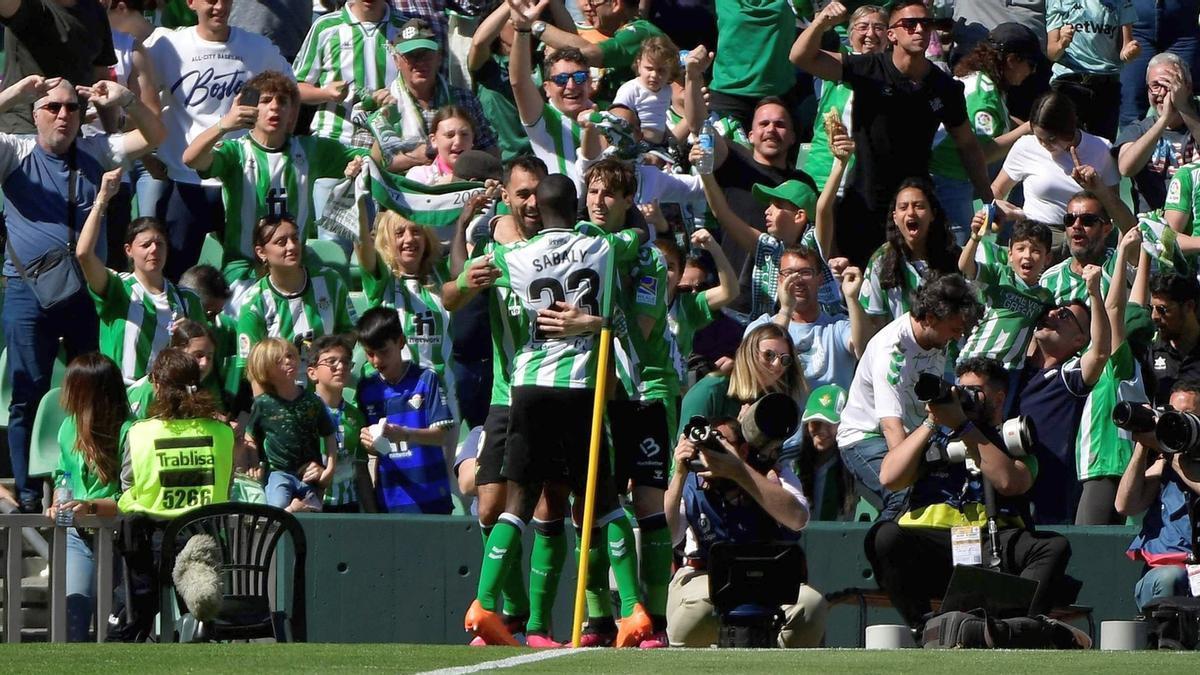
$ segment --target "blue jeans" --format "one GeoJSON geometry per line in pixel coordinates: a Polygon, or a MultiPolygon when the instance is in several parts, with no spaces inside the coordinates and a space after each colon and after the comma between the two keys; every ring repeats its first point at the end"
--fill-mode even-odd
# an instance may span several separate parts
{"type": "Polygon", "coordinates": [[[289,473],[281,471],[272,471],[269,475],[265,491],[268,505],[283,509],[290,505],[293,498],[302,500],[313,492],[314,488],[297,477],[289,473]]]}
{"type": "Polygon", "coordinates": [[[1139,611],[1152,600],[1159,598],[1177,596],[1186,596],[1190,594],[1186,569],[1181,566],[1170,565],[1151,568],[1137,583],[1134,590],[1135,600],[1139,611]]]}
{"type": "Polygon", "coordinates": [[[895,493],[883,486],[879,476],[882,461],[888,450],[886,441],[881,437],[871,437],[851,446],[838,449],[843,463],[856,479],[870,494],[863,496],[880,510],[878,520],[895,520],[903,514],[910,490],[909,487],[895,493]]]}
{"type": "Polygon", "coordinates": [[[145,168],[140,160],[133,164],[129,175],[138,209],[138,217],[155,216],[158,212],[159,204],[169,185],[168,181],[154,178],[145,168]]]}
{"type": "Polygon", "coordinates": [[[82,537],[75,528],[68,528],[67,533],[66,594],[67,614],[67,633],[69,642],[83,642],[88,641],[89,630],[95,609],[96,587],[96,563],[90,542],[82,537]]]}
{"type": "MultiPolygon", "coordinates": [[[[224,207],[220,187],[176,182],[166,182],[166,197],[159,200],[157,215],[168,227],[168,257],[164,267],[166,277],[173,282],[177,283],[182,274],[198,262],[203,246],[205,236],[210,232],[222,233],[224,229],[224,207]]],[[[254,228],[255,224],[244,224],[254,228]]]]}
{"type": "Polygon", "coordinates": [[[33,292],[20,278],[8,277],[2,317],[8,353],[8,365],[13,388],[8,431],[9,448],[14,479],[22,504],[29,505],[40,502],[42,495],[41,480],[30,480],[28,473],[32,428],[37,409],[43,397],[50,388],[52,373],[61,337],[68,361],[78,355],[98,350],[99,325],[93,302],[84,290],[50,310],[42,310],[33,292]]]}
{"type": "Polygon", "coordinates": [[[933,175],[936,196],[946,214],[948,226],[955,238],[957,244],[961,247],[965,245],[970,235],[970,227],[974,212],[973,206],[974,196],[974,188],[970,181],[951,178],[937,175],[933,175]]]}
{"type": "Polygon", "coordinates": [[[1132,0],[1137,14],[1137,20],[1133,27],[1133,38],[1137,40],[1141,48],[1140,55],[1121,68],[1121,91],[1120,122],[1122,126],[1142,118],[1148,110],[1146,79],[1147,65],[1152,57],[1159,53],[1168,51],[1177,54],[1185,63],[1191,63],[1193,81],[1200,81],[1200,62],[1196,61],[1198,44],[1200,40],[1200,28],[1197,24],[1197,14],[1200,3],[1196,0],[1163,0],[1161,8],[1157,0],[1132,0]]]}

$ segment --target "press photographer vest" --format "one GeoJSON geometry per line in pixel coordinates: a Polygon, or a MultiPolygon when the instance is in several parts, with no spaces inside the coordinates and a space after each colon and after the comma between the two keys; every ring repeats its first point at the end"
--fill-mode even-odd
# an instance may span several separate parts
{"type": "Polygon", "coordinates": [[[714,495],[701,488],[699,477],[693,473],[687,477],[684,487],[683,500],[689,525],[696,539],[698,549],[693,557],[707,559],[709,548],[715,543],[730,543],[739,544],[773,542],[793,542],[799,540],[801,534],[781,526],[750,495],[745,495],[741,504],[730,504],[719,495],[714,495]]]}
{"type": "Polygon", "coordinates": [[[228,501],[232,468],[234,440],[232,429],[227,425],[214,419],[196,419],[174,420],[147,419],[130,426],[127,438],[128,451],[133,474],[133,484],[121,497],[118,506],[123,513],[139,513],[159,518],[170,519],[201,505],[228,501]]]}
{"type": "MultiPolygon", "coordinates": [[[[919,476],[912,487],[906,511],[898,521],[901,526],[917,526],[943,528],[973,525],[984,526],[986,522],[983,479],[981,474],[972,474],[963,462],[959,464],[923,465],[919,476]]],[[[1025,507],[1023,498],[1006,497],[996,494],[997,519],[1000,527],[1021,527],[1024,521],[1022,517],[1025,507]]]]}

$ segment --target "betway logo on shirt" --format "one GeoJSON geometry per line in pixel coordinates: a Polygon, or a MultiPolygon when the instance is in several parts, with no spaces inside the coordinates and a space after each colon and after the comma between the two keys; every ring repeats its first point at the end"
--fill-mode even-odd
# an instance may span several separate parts
{"type": "Polygon", "coordinates": [[[1117,29],[1117,25],[1103,24],[1099,24],[1089,21],[1078,22],[1073,24],[1076,31],[1081,32],[1109,36],[1113,35],[1117,29]]]}
{"type": "Polygon", "coordinates": [[[238,70],[218,73],[216,68],[211,67],[204,69],[184,72],[179,79],[171,88],[171,93],[187,107],[199,106],[211,98],[219,101],[223,101],[236,95],[250,76],[249,71],[238,70]]]}

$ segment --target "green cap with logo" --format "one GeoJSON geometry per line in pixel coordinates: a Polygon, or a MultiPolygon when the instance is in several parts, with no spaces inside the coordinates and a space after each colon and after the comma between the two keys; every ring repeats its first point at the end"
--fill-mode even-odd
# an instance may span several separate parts
{"type": "Polygon", "coordinates": [[[830,384],[816,388],[810,395],[803,413],[802,422],[808,422],[812,420],[817,420],[833,424],[840,424],[841,412],[846,403],[847,394],[845,390],[838,385],[830,384]]]}
{"type": "Polygon", "coordinates": [[[393,47],[396,54],[406,54],[421,49],[438,50],[438,45],[433,31],[430,25],[424,18],[414,18],[407,21],[402,27],[393,47]]]}
{"type": "Polygon", "coordinates": [[[773,188],[760,184],[754,184],[752,188],[752,194],[756,200],[765,205],[770,203],[773,198],[784,200],[805,211],[810,217],[814,217],[817,194],[808,184],[796,179],[791,179],[773,188]]]}

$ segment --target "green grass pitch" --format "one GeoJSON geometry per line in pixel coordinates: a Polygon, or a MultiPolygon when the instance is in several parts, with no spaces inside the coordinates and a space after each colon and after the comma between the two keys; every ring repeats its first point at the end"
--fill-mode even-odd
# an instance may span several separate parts
{"type": "MultiPolygon", "coordinates": [[[[589,650],[504,669],[508,672],[581,673],[763,673],[797,672],[836,673],[903,673],[938,674],[1051,672],[1055,674],[1111,672],[1197,672],[1200,662],[1195,654],[1162,652],[907,651],[884,652],[859,650],[674,650],[646,651],[589,650]]],[[[357,672],[417,673],[444,668],[475,665],[538,652],[514,648],[476,648],[452,646],[356,644],[80,645],[29,644],[0,647],[0,659],[5,673],[90,672],[170,673],[357,672]]]]}

